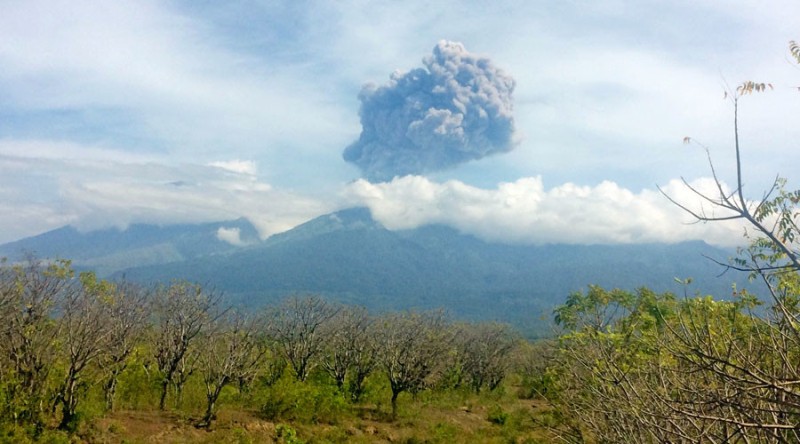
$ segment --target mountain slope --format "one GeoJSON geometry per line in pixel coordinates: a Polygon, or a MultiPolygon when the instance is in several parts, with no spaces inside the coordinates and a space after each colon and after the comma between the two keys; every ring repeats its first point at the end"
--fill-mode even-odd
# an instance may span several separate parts
{"type": "Polygon", "coordinates": [[[40,235],[5,244],[0,246],[0,257],[6,257],[12,260],[18,260],[29,254],[42,258],[50,258],[57,257],[71,259],[76,267],[94,269],[102,276],[131,267],[179,262],[205,256],[228,253],[243,249],[219,239],[217,235],[220,228],[231,230],[238,230],[240,240],[245,244],[253,244],[259,242],[257,231],[245,218],[232,221],[192,225],[188,224],[161,226],[134,224],[123,230],[113,228],[82,233],[70,225],[40,235]]]}
{"type": "Polygon", "coordinates": [[[254,247],[221,256],[205,256],[174,263],[128,269],[124,273],[131,279],[149,282],[179,277],[207,284],[224,291],[235,300],[254,305],[268,303],[292,293],[322,293],[345,302],[362,304],[373,310],[444,307],[458,317],[502,320],[525,326],[536,324],[541,316],[549,318],[553,307],[562,302],[570,292],[584,289],[590,284],[631,289],[644,285],[660,291],[684,292],[673,278],[693,277],[691,292],[700,291],[722,297],[729,295],[733,277],[740,278],[739,286],[747,286],[743,276],[728,275],[716,277],[723,270],[703,255],[725,260],[731,253],[700,242],[640,245],[565,245],[519,246],[488,243],[443,226],[429,226],[403,231],[389,231],[371,219],[367,210],[355,208],[320,217],[254,247]]]}

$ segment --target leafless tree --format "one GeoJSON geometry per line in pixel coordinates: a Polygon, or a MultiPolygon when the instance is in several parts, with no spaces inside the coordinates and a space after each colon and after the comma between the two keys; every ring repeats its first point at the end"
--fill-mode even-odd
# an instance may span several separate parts
{"type": "Polygon", "coordinates": [[[266,344],[259,334],[263,330],[260,325],[260,320],[254,317],[248,317],[239,312],[229,311],[226,315],[218,319],[214,328],[207,331],[200,340],[201,346],[199,361],[203,379],[206,389],[207,404],[205,413],[200,426],[209,427],[216,415],[216,406],[222,389],[229,384],[236,382],[242,379],[252,379],[262,363],[266,350],[266,344]]]}
{"type": "Polygon", "coordinates": [[[113,294],[107,301],[107,321],[110,325],[109,336],[106,349],[98,363],[105,375],[103,386],[106,407],[109,411],[113,411],[119,377],[126,368],[130,357],[136,345],[142,338],[148,326],[147,302],[150,296],[145,289],[132,283],[123,281],[115,284],[113,294]]]}
{"type": "Polygon", "coordinates": [[[73,281],[74,277],[69,261],[55,261],[47,265],[33,257],[24,262],[4,271],[4,279],[11,279],[12,285],[3,287],[8,310],[4,312],[5,323],[0,340],[0,347],[8,360],[8,365],[4,370],[4,378],[7,382],[6,391],[9,400],[6,404],[7,416],[15,421],[27,421],[41,426],[41,414],[45,408],[45,392],[48,377],[57,356],[54,344],[62,331],[62,323],[55,317],[61,297],[78,290],[73,281]]]}
{"type": "Polygon", "coordinates": [[[451,341],[448,332],[446,319],[441,311],[393,313],[382,316],[376,322],[375,337],[378,352],[377,356],[379,365],[382,366],[389,380],[392,393],[391,401],[393,418],[397,416],[397,399],[400,393],[406,391],[414,393],[423,389],[431,383],[431,378],[437,374],[438,366],[451,341]]]}
{"type": "Polygon", "coordinates": [[[363,393],[363,383],[374,367],[376,362],[376,350],[375,343],[371,335],[373,322],[365,308],[356,306],[349,306],[342,309],[328,322],[323,334],[325,342],[322,364],[324,368],[334,379],[339,389],[343,391],[348,378],[350,395],[353,402],[358,401],[363,393]]]}
{"type": "Polygon", "coordinates": [[[195,340],[213,321],[220,313],[221,294],[204,290],[200,285],[183,282],[177,282],[167,287],[163,286],[156,290],[151,305],[154,318],[154,354],[161,377],[161,393],[159,405],[160,409],[165,410],[168,390],[171,384],[175,387],[177,399],[179,404],[183,385],[192,371],[197,354],[194,345],[195,340]]]}
{"type": "Polygon", "coordinates": [[[510,355],[517,341],[516,336],[508,325],[494,323],[464,324],[459,330],[456,342],[459,356],[461,361],[461,370],[468,379],[473,389],[477,393],[485,386],[490,390],[494,390],[502,381],[505,377],[510,364],[510,355]]]}
{"type": "MultiPolygon", "coordinates": [[[[14,308],[14,304],[16,297],[16,284],[15,271],[7,262],[7,258],[0,258],[0,335],[5,335],[10,327],[10,317],[14,308]]],[[[0,366],[4,365],[3,358],[0,356],[0,366]]]]}
{"type": "MultiPolygon", "coordinates": [[[[770,188],[759,200],[752,201],[745,198],[743,168],[739,132],[739,100],[746,95],[771,89],[773,85],[749,81],[742,84],[735,90],[726,94],[732,101],[734,113],[734,147],[736,171],[736,188],[732,191],[726,191],[724,184],[718,176],[710,155],[708,157],[709,166],[717,190],[716,194],[707,194],[700,191],[683,179],[684,186],[694,194],[703,204],[699,210],[692,209],[689,204],[678,201],[662,190],[663,194],[673,203],[692,216],[699,223],[732,220],[742,220],[753,230],[756,238],[750,250],[750,255],[732,264],[727,264],[730,268],[762,275],[767,281],[774,272],[789,271],[800,272],[800,246],[798,245],[800,229],[797,222],[797,207],[800,202],[800,191],[789,192],[784,190],[785,180],[777,176],[770,188]]],[[[683,140],[687,143],[693,143],[692,139],[688,137],[683,140]]]]}
{"type": "Polygon", "coordinates": [[[59,427],[63,429],[73,428],[79,397],[79,384],[86,381],[86,373],[90,367],[108,348],[112,326],[108,314],[108,302],[113,298],[114,286],[110,282],[98,280],[93,273],[85,273],[80,275],[80,285],[64,293],[60,316],[62,327],[62,332],[59,343],[63,344],[66,366],[66,373],[61,382],[56,399],[61,404],[62,418],[59,427]]]}
{"type": "Polygon", "coordinates": [[[280,305],[270,310],[267,314],[267,322],[269,335],[292,368],[296,377],[300,381],[305,381],[310,371],[316,363],[314,360],[322,349],[323,341],[323,326],[335,316],[339,309],[318,296],[312,295],[303,297],[296,296],[288,298],[280,305]]]}

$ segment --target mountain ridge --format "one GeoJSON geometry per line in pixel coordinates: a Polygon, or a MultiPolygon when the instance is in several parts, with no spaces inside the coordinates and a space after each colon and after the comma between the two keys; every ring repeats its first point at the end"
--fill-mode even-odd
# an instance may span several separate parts
{"type": "Polygon", "coordinates": [[[227,253],[242,248],[221,239],[218,234],[220,229],[238,230],[239,239],[245,244],[259,243],[258,233],[254,226],[244,218],[229,221],[195,224],[154,225],[146,224],[132,224],[125,229],[112,227],[84,232],[72,226],[65,226],[31,237],[0,245],[0,257],[6,257],[13,261],[23,259],[27,256],[70,259],[76,267],[92,269],[103,277],[134,266],[153,265],[182,261],[202,256],[227,253]]]}
{"type": "MultiPolygon", "coordinates": [[[[273,303],[291,294],[317,293],[342,302],[359,304],[376,311],[443,307],[459,318],[509,322],[523,329],[541,331],[548,327],[539,318],[549,318],[553,308],[564,301],[569,293],[582,290],[591,284],[632,290],[644,285],[658,291],[696,291],[721,297],[731,295],[731,285],[752,288],[743,275],[717,277],[723,269],[704,255],[725,261],[733,252],[696,241],[672,244],[586,245],[516,245],[488,242],[443,225],[429,225],[407,230],[390,231],[372,218],[368,209],[356,208],[319,216],[286,232],[239,247],[218,240],[217,229],[234,227],[233,222],[174,227],[151,228],[151,236],[139,236],[139,248],[133,248],[135,241],[116,243],[129,247],[114,251],[107,247],[100,256],[80,258],[76,263],[84,268],[103,267],[107,275],[147,283],[184,279],[205,284],[224,292],[235,303],[251,306],[273,303]],[[692,276],[694,284],[687,290],[674,281],[692,276]]],[[[251,224],[240,220],[238,228],[247,236],[256,236],[251,224]]]]}

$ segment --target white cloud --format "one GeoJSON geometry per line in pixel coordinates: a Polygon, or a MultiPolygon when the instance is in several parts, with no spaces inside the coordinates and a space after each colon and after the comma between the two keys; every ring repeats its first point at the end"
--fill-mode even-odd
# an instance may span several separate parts
{"type": "Polygon", "coordinates": [[[35,234],[67,224],[86,230],[115,226],[123,228],[133,223],[173,224],[223,221],[245,217],[251,221],[263,237],[289,229],[311,218],[335,210],[334,203],[283,189],[276,189],[252,174],[255,166],[239,161],[226,164],[228,168],[187,163],[171,163],[162,158],[116,155],[114,150],[95,151],[87,148],[43,140],[16,144],[12,140],[0,143],[0,222],[4,229],[0,237],[0,243],[35,234]]]}
{"type": "Polygon", "coordinates": [[[328,203],[287,191],[274,189],[267,184],[251,180],[249,176],[238,177],[216,176],[209,169],[184,167],[170,170],[175,176],[164,176],[161,182],[140,182],[136,176],[121,172],[122,176],[111,180],[76,181],[72,180],[63,182],[60,191],[62,197],[79,216],[75,224],[85,229],[97,228],[111,224],[124,227],[133,222],[161,224],[207,222],[227,220],[245,217],[253,223],[263,237],[287,230],[315,216],[326,213],[332,209],[328,203]]]}
{"type": "Polygon", "coordinates": [[[247,244],[241,239],[240,234],[240,228],[232,228],[220,227],[217,232],[216,237],[220,240],[228,243],[235,246],[243,246],[247,244]]]}
{"type": "MultiPolygon", "coordinates": [[[[390,229],[408,229],[427,224],[445,224],[487,240],[514,243],[540,244],[545,243],[590,244],[664,242],[674,242],[697,239],[720,245],[741,244],[741,226],[734,223],[700,224],[686,225],[690,218],[656,190],[645,190],[635,193],[609,181],[590,187],[568,183],[546,190],[540,177],[523,178],[513,182],[499,184],[495,189],[479,189],[455,180],[438,184],[420,176],[406,176],[387,183],[372,184],[362,179],[353,183],[346,189],[346,196],[354,204],[362,204],[370,208],[374,218],[390,229]]],[[[663,187],[667,194],[691,207],[700,203],[677,179],[663,187]]],[[[712,193],[716,190],[709,179],[692,182],[697,189],[712,193]]]]}
{"type": "Polygon", "coordinates": [[[229,161],[220,161],[212,162],[207,165],[211,166],[216,167],[233,172],[243,174],[252,175],[256,175],[257,169],[255,162],[251,161],[244,161],[237,159],[229,161]]]}
{"type": "Polygon", "coordinates": [[[699,238],[721,243],[740,238],[738,229],[717,224],[685,226],[689,218],[673,207],[652,188],[661,182],[679,196],[683,189],[668,180],[680,174],[692,178],[707,174],[703,150],[680,146],[682,137],[691,136],[709,146],[725,179],[731,181],[732,108],[721,98],[724,79],[733,84],[749,79],[773,82],[777,90],[742,101],[740,126],[748,191],[757,191],[778,172],[792,176],[799,161],[797,116],[800,104],[792,87],[800,85],[800,74],[785,60],[787,40],[800,39],[794,18],[800,15],[800,3],[770,7],[743,0],[734,3],[676,1],[555,2],[510,0],[465,3],[453,1],[368,2],[351,0],[297,6],[292,2],[207,2],[30,0],[0,4],[0,243],[68,223],[91,227],[138,222],[164,223],[209,221],[247,216],[265,236],[342,206],[330,197],[357,173],[340,158],[343,148],[358,137],[358,92],[363,82],[385,83],[393,70],[417,66],[439,39],[456,40],[489,57],[517,80],[515,111],[517,127],[526,137],[516,151],[439,174],[440,182],[410,177],[386,184],[353,183],[344,193],[353,204],[365,203],[389,225],[400,227],[428,222],[446,223],[483,237],[514,242],[637,242],[699,238]],[[544,181],[561,185],[546,190],[544,181]]]}
{"type": "MultiPolygon", "coordinates": [[[[298,153],[319,151],[319,144],[337,140],[346,143],[344,117],[354,115],[349,109],[347,113],[332,99],[325,82],[310,81],[317,76],[303,62],[274,64],[268,55],[247,53],[226,47],[225,36],[214,34],[209,18],[193,16],[178,5],[155,1],[76,2],[32,0],[23,4],[0,6],[0,90],[3,94],[5,105],[26,113],[78,111],[78,121],[86,110],[122,114],[123,124],[132,127],[133,137],[167,149],[172,156],[192,160],[219,157],[220,152],[236,147],[237,152],[247,156],[285,154],[282,147],[293,146],[298,153]]],[[[130,134],[115,132],[112,137],[131,138],[130,134]]],[[[86,122],[72,122],[79,131],[86,122]]]]}

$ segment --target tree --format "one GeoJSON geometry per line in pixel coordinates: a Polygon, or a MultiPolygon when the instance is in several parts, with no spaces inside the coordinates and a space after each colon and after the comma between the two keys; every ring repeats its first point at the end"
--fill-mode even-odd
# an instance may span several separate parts
{"type": "Polygon", "coordinates": [[[459,351],[461,371],[469,382],[473,390],[478,394],[484,385],[490,390],[495,390],[505,377],[510,364],[510,355],[516,343],[517,339],[508,325],[493,323],[463,325],[458,334],[457,347],[459,351]]]}
{"type": "Polygon", "coordinates": [[[324,336],[322,327],[335,316],[339,308],[328,303],[318,296],[312,295],[304,297],[295,296],[287,299],[280,305],[269,311],[267,315],[268,330],[270,338],[274,340],[279,350],[290,364],[298,381],[305,381],[310,371],[317,364],[314,360],[322,349],[324,336]]]}
{"type": "Polygon", "coordinates": [[[374,340],[371,336],[373,321],[369,316],[366,309],[362,307],[346,307],[339,310],[327,325],[323,334],[325,343],[322,361],[323,368],[328,372],[335,381],[339,390],[343,391],[349,375],[349,390],[351,398],[354,402],[358,401],[363,393],[363,385],[366,378],[375,366],[376,349],[374,340]]]}
{"type": "Polygon", "coordinates": [[[2,285],[4,303],[8,309],[3,315],[5,322],[0,339],[0,346],[7,360],[4,366],[3,381],[7,401],[4,405],[4,416],[16,422],[28,422],[42,427],[41,414],[44,408],[48,378],[57,357],[55,344],[62,331],[62,324],[55,316],[62,298],[67,294],[78,291],[73,281],[74,275],[69,261],[60,260],[45,264],[30,256],[24,263],[4,269],[2,277],[11,283],[2,285]]]}
{"type": "Polygon", "coordinates": [[[397,413],[397,399],[400,393],[407,391],[415,393],[423,389],[430,384],[430,380],[437,372],[437,366],[450,344],[446,320],[441,311],[419,313],[415,312],[395,313],[384,315],[376,321],[376,329],[374,334],[377,346],[377,356],[379,365],[383,368],[390,383],[392,393],[391,402],[393,418],[397,413]]]}
{"type": "MultiPolygon", "coordinates": [[[[726,95],[732,102],[734,114],[734,151],[736,159],[736,189],[727,192],[709,156],[709,165],[718,192],[706,195],[684,181],[685,185],[704,205],[698,210],[667,195],[669,200],[692,215],[698,223],[738,219],[747,225],[750,245],[729,263],[718,262],[728,269],[743,271],[765,283],[769,295],[767,307],[758,310],[761,300],[748,292],[734,288],[732,301],[719,301],[706,297],[684,295],[682,300],[641,290],[636,294],[592,288],[587,295],[572,295],[565,305],[556,310],[556,321],[568,330],[561,339],[558,363],[560,388],[552,399],[581,422],[572,428],[574,440],[658,442],[800,442],[800,368],[796,365],[800,356],[800,279],[799,246],[800,191],[786,191],[786,181],[778,176],[759,200],[748,200],[745,194],[738,123],[739,100],[745,96],[773,88],[770,84],[746,82],[726,95]]],[[[793,57],[800,63],[800,50],[794,41],[789,45],[793,57]]]]}
{"type": "MultiPolygon", "coordinates": [[[[6,258],[0,258],[0,335],[4,335],[8,334],[8,330],[11,326],[11,316],[13,312],[17,289],[16,284],[15,272],[13,268],[7,264],[6,258]]],[[[1,366],[3,361],[0,361],[1,366]]]]}
{"type": "Polygon", "coordinates": [[[263,330],[260,325],[260,320],[245,315],[239,312],[231,311],[217,320],[213,329],[209,329],[201,339],[200,368],[206,389],[207,404],[205,413],[200,426],[209,427],[216,415],[216,405],[222,390],[226,386],[241,379],[250,379],[254,376],[262,362],[266,349],[263,339],[259,337],[259,333],[263,330]]]}
{"type": "Polygon", "coordinates": [[[107,322],[110,326],[107,348],[98,363],[105,375],[105,380],[103,388],[107,411],[114,411],[116,391],[119,377],[127,367],[129,359],[136,345],[142,338],[148,326],[148,319],[146,307],[149,295],[143,288],[128,282],[119,282],[114,285],[114,290],[107,301],[107,322]]]}
{"type": "Polygon", "coordinates": [[[182,387],[192,370],[197,354],[194,348],[194,340],[221,314],[217,312],[222,299],[219,293],[204,291],[200,285],[177,281],[168,287],[159,287],[155,292],[151,305],[154,318],[154,354],[161,377],[161,394],[159,404],[161,410],[165,409],[168,389],[171,384],[175,387],[178,405],[180,403],[182,387]]]}
{"type": "Polygon", "coordinates": [[[112,325],[110,321],[108,309],[115,289],[112,283],[97,279],[93,273],[88,272],[80,274],[80,285],[65,292],[61,306],[60,314],[62,327],[61,342],[63,346],[67,369],[58,391],[56,400],[62,404],[62,417],[59,428],[64,429],[74,429],[79,398],[78,389],[91,365],[104,353],[108,350],[112,325]]]}

